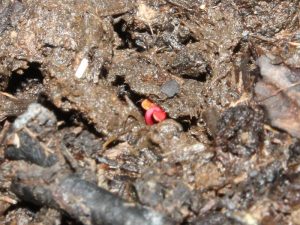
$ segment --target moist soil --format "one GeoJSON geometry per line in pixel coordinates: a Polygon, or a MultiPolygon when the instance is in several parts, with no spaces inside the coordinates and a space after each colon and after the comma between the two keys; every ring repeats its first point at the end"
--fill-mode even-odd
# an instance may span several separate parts
{"type": "Polygon", "coordinates": [[[70,224],[149,224],[211,225],[236,224],[241,225],[300,224],[300,119],[299,115],[300,75],[300,28],[299,0],[279,0],[267,1],[245,0],[89,0],[85,1],[67,0],[58,1],[4,0],[0,2],[0,182],[0,224],[70,224]],[[152,125],[145,124],[143,101],[147,99],[166,112],[167,118],[152,125]]]}

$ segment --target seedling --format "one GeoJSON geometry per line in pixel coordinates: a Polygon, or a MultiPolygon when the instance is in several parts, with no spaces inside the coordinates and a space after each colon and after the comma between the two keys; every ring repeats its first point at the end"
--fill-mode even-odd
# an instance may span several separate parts
{"type": "Polygon", "coordinates": [[[142,105],[142,108],[146,110],[145,117],[145,121],[147,125],[152,125],[156,122],[160,122],[166,119],[167,116],[165,111],[163,109],[147,99],[143,101],[141,105],[142,105]]]}

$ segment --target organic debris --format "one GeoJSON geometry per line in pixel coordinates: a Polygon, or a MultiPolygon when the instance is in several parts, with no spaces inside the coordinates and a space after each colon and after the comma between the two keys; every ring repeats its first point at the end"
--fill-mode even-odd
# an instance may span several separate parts
{"type": "Polygon", "coordinates": [[[270,122],[273,126],[284,130],[288,132],[295,137],[300,138],[300,114],[298,113],[300,110],[300,69],[295,69],[293,70],[284,65],[277,65],[272,64],[271,60],[266,56],[262,56],[257,60],[263,80],[257,83],[255,87],[255,92],[258,98],[258,101],[266,108],[270,122]]]}

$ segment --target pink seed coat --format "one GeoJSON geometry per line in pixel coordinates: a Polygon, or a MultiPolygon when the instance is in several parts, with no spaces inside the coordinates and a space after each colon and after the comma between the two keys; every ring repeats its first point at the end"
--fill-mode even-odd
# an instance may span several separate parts
{"type": "Polygon", "coordinates": [[[154,124],[153,115],[154,114],[159,115],[157,116],[159,120],[160,121],[156,121],[158,122],[162,121],[166,118],[166,114],[161,108],[157,106],[154,106],[152,107],[146,111],[145,117],[145,121],[147,125],[152,125],[154,124]]]}

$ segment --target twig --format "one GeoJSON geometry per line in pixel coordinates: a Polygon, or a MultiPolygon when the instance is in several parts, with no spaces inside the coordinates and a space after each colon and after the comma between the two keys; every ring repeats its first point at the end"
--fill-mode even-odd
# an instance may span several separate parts
{"type": "Polygon", "coordinates": [[[18,203],[17,202],[16,200],[11,198],[7,196],[0,196],[0,201],[6,202],[14,205],[18,203]]]}
{"type": "Polygon", "coordinates": [[[0,91],[0,94],[9,98],[14,99],[12,100],[17,100],[19,99],[14,96],[6,92],[4,92],[0,91]]]}
{"type": "Polygon", "coordinates": [[[271,43],[275,43],[277,40],[273,38],[270,38],[259,35],[253,34],[248,35],[250,36],[260,40],[271,43]]]}
{"type": "Polygon", "coordinates": [[[290,45],[298,47],[300,46],[300,43],[296,42],[288,42],[290,45]]]}
{"type": "Polygon", "coordinates": [[[268,99],[277,95],[281,92],[289,89],[298,85],[300,85],[300,81],[298,82],[297,82],[287,87],[283,88],[282,88],[278,90],[273,94],[262,99],[257,102],[262,102],[267,100],[268,99]]]}

